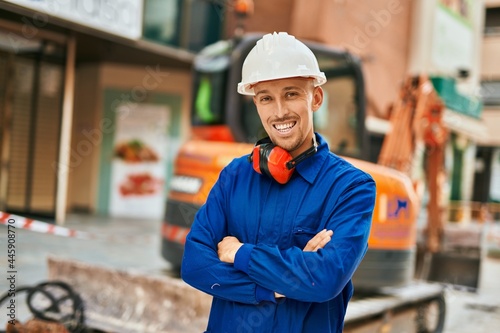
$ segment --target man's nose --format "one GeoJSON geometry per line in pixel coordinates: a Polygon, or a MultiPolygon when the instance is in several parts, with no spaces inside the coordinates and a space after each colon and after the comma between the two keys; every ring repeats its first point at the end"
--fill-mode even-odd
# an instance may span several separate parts
{"type": "Polygon", "coordinates": [[[285,103],[282,101],[278,100],[276,104],[275,113],[275,114],[278,118],[282,118],[284,116],[288,114],[288,109],[286,103],[285,103]]]}

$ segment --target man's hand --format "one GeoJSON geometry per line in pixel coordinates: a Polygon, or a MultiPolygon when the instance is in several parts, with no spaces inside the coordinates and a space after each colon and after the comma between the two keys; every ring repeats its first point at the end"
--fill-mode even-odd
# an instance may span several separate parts
{"type": "Polygon", "coordinates": [[[225,236],[222,241],[218,243],[218,256],[221,261],[227,263],[234,264],[234,261],[236,253],[243,244],[235,237],[231,236],[225,236]]]}
{"type": "Polygon", "coordinates": [[[283,298],[287,297],[283,295],[276,292],[274,292],[275,299],[283,298]]]}
{"type": "Polygon", "coordinates": [[[303,251],[308,252],[315,252],[319,249],[321,249],[330,241],[333,234],[333,231],[324,229],[318,233],[310,240],[309,241],[304,248],[303,251]]]}

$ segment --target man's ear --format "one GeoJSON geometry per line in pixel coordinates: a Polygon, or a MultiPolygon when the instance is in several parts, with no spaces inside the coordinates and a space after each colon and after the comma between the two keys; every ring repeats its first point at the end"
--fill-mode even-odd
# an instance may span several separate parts
{"type": "Polygon", "coordinates": [[[317,111],[321,106],[323,102],[324,93],[322,87],[318,86],[319,87],[315,87],[313,92],[312,109],[313,111],[317,111]]]}

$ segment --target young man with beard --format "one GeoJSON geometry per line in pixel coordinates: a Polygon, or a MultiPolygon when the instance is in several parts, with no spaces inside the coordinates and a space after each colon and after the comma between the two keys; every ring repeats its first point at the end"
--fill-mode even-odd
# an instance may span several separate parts
{"type": "Polygon", "coordinates": [[[375,199],[375,183],[369,175],[332,153],[323,137],[313,131],[313,115],[323,103],[323,91],[321,87],[326,81],[311,50],[301,42],[286,33],[267,34],[256,43],[243,64],[242,79],[238,86],[238,93],[252,96],[262,123],[269,137],[259,142],[250,155],[235,159],[223,169],[205,204],[198,213],[186,241],[181,273],[184,280],[196,288],[214,296],[207,331],[219,333],[258,332],[311,333],[342,332],[346,309],[353,292],[351,278],[366,251],[375,199]],[[273,164],[275,160],[289,160],[288,167],[273,164]]]}

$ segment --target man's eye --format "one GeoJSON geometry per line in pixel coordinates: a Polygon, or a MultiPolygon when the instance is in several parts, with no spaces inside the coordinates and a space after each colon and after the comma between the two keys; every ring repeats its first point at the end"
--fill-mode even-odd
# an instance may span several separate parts
{"type": "Polygon", "coordinates": [[[288,92],[286,95],[286,97],[293,97],[297,95],[297,93],[295,92],[288,92]]]}
{"type": "Polygon", "coordinates": [[[270,97],[266,96],[264,97],[263,97],[259,100],[262,102],[266,102],[271,100],[270,97]]]}

